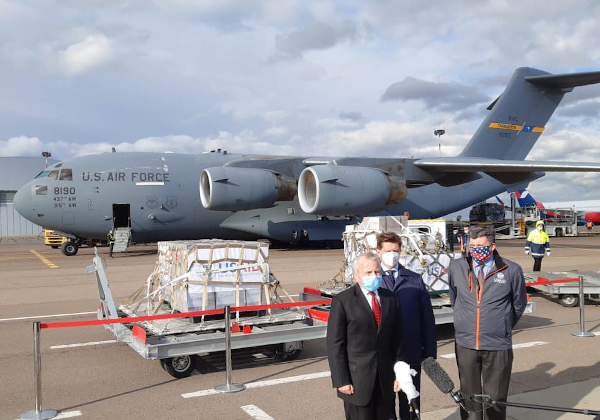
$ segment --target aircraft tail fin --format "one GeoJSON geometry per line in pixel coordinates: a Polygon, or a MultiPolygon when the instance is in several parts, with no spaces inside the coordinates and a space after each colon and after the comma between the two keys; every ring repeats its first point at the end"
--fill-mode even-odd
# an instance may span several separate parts
{"type": "Polygon", "coordinates": [[[520,207],[525,207],[536,206],[541,209],[545,208],[543,204],[535,200],[533,196],[527,191],[527,190],[524,189],[515,191],[516,196],[520,207]]]}
{"type": "Polygon", "coordinates": [[[488,108],[490,112],[459,156],[464,157],[482,157],[500,159],[523,160],[532,148],[542,133],[547,122],[562,99],[565,93],[570,92],[574,87],[592,84],[600,82],[600,72],[592,72],[555,75],[533,68],[522,67],[516,70],[503,93],[488,108]]]}

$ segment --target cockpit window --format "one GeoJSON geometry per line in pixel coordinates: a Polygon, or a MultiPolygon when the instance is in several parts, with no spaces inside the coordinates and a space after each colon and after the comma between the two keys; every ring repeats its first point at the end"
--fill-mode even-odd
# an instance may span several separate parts
{"type": "Polygon", "coordinates": [[[48,176],[48,171],[43,171],[39,173],[34,179],[41,178],[48,176]]]}
{"type": "Polygon", "coordinates": [[[58,177],[58,172],[60,171],[56,170],[52,170],[51,172],[50,170],[48,177],[49,175],[49,178],[56,180],[58,177]]]}
{"type": "Polygon", "coordinates": [[[60,173],[59,180],[72,181],[72,170],[70,169],[62,169],[60,173]]]}
{"type": "Polygon", "coordinates": [[[35,188],[35,194],[38,195],[47,195],[47,189],[48,189],[47,185],[36,185],[35,188]]]}

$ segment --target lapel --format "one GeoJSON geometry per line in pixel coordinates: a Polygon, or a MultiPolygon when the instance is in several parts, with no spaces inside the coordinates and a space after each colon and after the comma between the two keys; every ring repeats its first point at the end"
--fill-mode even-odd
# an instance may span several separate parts
{"type": "Polygon", "coordinates": [[[396,292],[400,287],[407,279],[409,276],[408,270],[403,267],[403,266],[399,264],[398,267],[398,271],[397,278],[394,285],[393,291],[396,292]]]}
{"type": "Polygon", "coordinates": [[[393,291],[394,291],[395,285],[395,280],[392,271],[392,274],[388,274],[387,275],[388,271],[386,271],[386,274],[382,276],[383,281],[382,282],[382,287],[388,290],[393,291]]]}
{"type": "MultiPolygon", "coordinates": [[[[385,321],[389,313],[391,302],[391,300],[386,298],[380,293],[379,292],[381,311],[381,320],[379,328],[378,333],[380,332],[385,321]]],[[[373,318],[374,320],[374,315],[373,318]]]]}
{"type": "MultiPolygon", "coordinates": [[[[370,324],[373,329],[377,329],[375,318],[373,312],[362,291],[359,284],[355,282],[354,289],[355,299],[357,299],[357,307],[370,322],[370,324]]],[[[383,321],[383,307],[382,309],[382,323],[383,321]]]]}

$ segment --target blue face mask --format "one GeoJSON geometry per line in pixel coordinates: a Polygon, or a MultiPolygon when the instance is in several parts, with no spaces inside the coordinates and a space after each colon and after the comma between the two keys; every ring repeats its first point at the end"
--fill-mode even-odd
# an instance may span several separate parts
{"type": "Polygon", "coordinates": [[[383,277],[374,275],[372,276],[363,276],[362,279],[362,283],[361,287],[370,292],[373,292],[377,290],[380,286],[382,282],[382,278],[383,277]]]}

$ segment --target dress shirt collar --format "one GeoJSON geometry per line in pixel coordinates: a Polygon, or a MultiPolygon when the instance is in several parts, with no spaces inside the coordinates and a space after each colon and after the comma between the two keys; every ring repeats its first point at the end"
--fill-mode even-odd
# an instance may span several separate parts
{"type": "MultiPolygon", "coordinates": [[[[491,270],[493,266],[495,261],[493,255],[489,257],[489,259],[485,261],[483,265],[484,275],[488,275],[491,270]]],[[[477,262],[475,266],[476,268],[476,273],[477,275],[480,268],[478,267],[480,267],[478,263],[477,262]]]]}
{"type": "MultiPolygon", "coordinates": [[[[369,291],[363,288],[359,286],[359,287],[365,297],[369,303],[370,305],[371,303],[371,297],[369,293],[370,293],[369,291]]],[[[379,297],[377,289],[374,293],[378,301],[379,301],[379,297]]]]}

